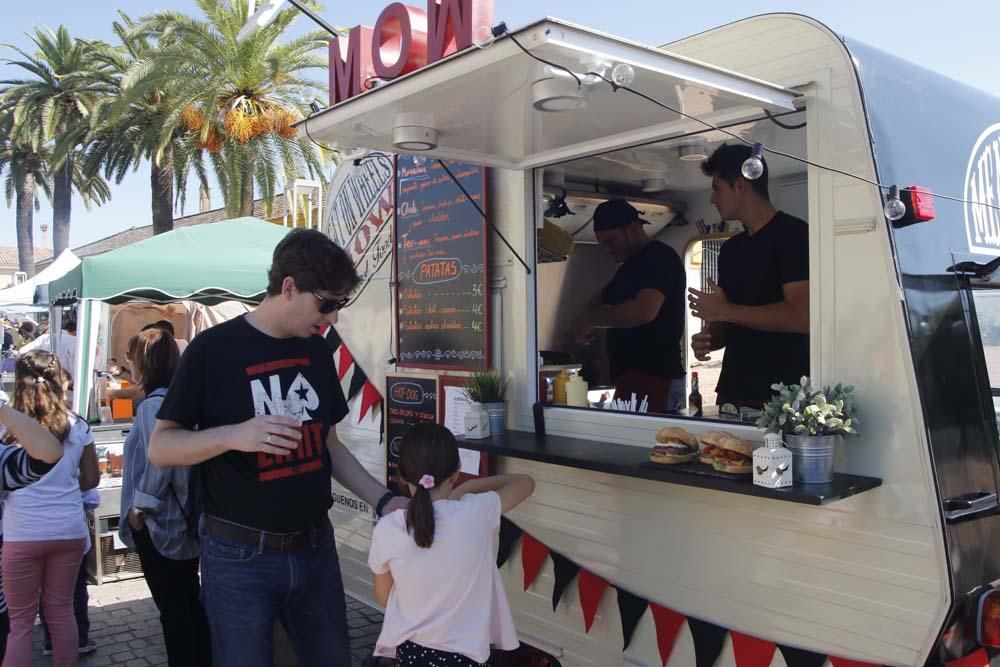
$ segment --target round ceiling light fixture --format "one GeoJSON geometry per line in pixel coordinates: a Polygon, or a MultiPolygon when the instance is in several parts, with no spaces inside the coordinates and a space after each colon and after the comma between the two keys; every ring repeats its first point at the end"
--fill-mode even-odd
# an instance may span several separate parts
{"type": "Polygon", "coordinates": [[[532,104],[535,109],[547,112],[558,112],[575,110],[585,107],[588,102],[584,88],[574,80],[556,76],[535,80],[532,85],[532,104]]]}
{"type": "Polygon", "coordinates": [[[661,192],[667,189],[667,184],[664,178],[658,178],[643,179],[641,183],[641,191],[645,193],[650,193],[661,192]]]}
{"type": "Polygon", "coordinates": [[[401,113],[396,116],[393,132],[393,147],[402,151],[425,151],[437,148],[439,135],[438,130],[432,127],[431,119],[423,114],[401,113]]]}
{"type": "Polygon", "coordinates": [[[708,142],[703,138],[694,138],[680,144],[677,149],[678,156],[680,160],[689,162],[705,160],[708,156],[708,142]]]}

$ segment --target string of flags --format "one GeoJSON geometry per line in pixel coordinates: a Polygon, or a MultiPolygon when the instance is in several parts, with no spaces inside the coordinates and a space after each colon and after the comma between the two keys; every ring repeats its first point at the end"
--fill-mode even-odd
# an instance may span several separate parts
{"type": "MultiPolygon", "coordinates": [[[[668,663],[681,628],[686,621],[694,643],[697,667],[713,667],[723,649],[727,633],[731,638],[737,667],[766,667],[770,665],[776,651],[780,651],[788,667],[821,667],[829,660],[833,667],[877,667],[870,663],[833,656],[784,645],[731,630],[705,620],[685,615],[613,584],[548,547],[505,517],[501,517],[497,566],[502,567],[509,559],[515,544],[520,540],[524,591],[531,587],[546,560],[551,559],[554,567],[552,604],[554,612],[568,586],[576,579],[583,616],[585,631],[589,633],[593,625],[599,604],[609,588],[615,591],[622,624],[623,651],[628,649],[635,629],[648,610],[654,621],[659,655],[664,666],[668,663]]],[[[961,667],[974,667],[970,664],[961,667]]]]}
{"type": "Polygon", "coordinates": [[[372,408],[382,402],[382,397],[379,391],[356,362],[352,354],[342,340],[334,327],[330,326],[325,333],[325,338],[328,348],[333,356],[338,378],[344,391],[345,398],[350,401],[361,392],[361,402],[358,421],[359,424],[372,408]],[[345,386],[345,378],[353,365],[354,371],[349,381],[345,386]]]}

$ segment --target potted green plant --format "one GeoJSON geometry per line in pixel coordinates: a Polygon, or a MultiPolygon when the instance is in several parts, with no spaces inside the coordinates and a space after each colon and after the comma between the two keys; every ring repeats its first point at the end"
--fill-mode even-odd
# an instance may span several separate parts
{"type": "Polygon", "coordinates": [[[772,385],[774,395],[771,401],[765,405],[756,425],[768,432],[781,434],[786,445],[793,455],[792,469],[794,481],[802,483],[827,483],[833,480],[834,455],[837,445],[847,436],[857,436],[858,419],[855,415],[853,387],[840,384],[820,390],[813,389],[809,377],[803,376],[798,384],[786,385],[782,383],[772,385]]]}
{"type": "Polygon", "coordinates": [[[466,391],[472,401],[482,404],[487,411],[490,423],[490,433],[494,435],[504,433],[506,429],[507,415],[506,395],[509,385],[509,380],[502,376],[500,372],[494,369],[480,370],[470,376],[466,385],[466,391]]]}

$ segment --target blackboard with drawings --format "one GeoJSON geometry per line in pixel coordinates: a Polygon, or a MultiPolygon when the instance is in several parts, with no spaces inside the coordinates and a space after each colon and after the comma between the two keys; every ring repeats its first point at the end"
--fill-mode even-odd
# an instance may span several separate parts
{"type": "Polygon", "coordinates": [[[446,161],[446,165],[468,194],[463,193],[437,160],[400,154],[397,158],[396,264],[397,358],[399,367],[457,370],[481,370],[489,367],[489,342],[487,224],[476,207],[467,200],[471,197],[485,212],[485,170],[482,166],[446,161]]]}

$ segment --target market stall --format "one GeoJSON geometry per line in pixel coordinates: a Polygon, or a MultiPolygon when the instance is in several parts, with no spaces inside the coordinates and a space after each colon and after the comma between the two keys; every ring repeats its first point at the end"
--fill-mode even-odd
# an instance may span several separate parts
{"type": "MultiPolygon", "coordinates": [[[[66,307],[75,307],[77,315],[73,410],[94,422],[98,417],[98,372],[104,370],[113,354],[121,355],[129,332],[136,333],[142,324],[162,319],[174,320],[178,337],[191,338],[203,329],[245,312],[249,306],[263,300],[267,273],[275,245],[285,236],[289,229],[253,218],[238,219],[182,228],[99,255],[88,257],[49,285],[49,306],[54,314],[66,307]],[[116,335],[116,329],[132,328],[116,335]]],[[[102,580],[105,570],[138,573],[137,562],[115,539],[120,507],[121,446],[130,429],[130,417],[93,425],[96,445],[107,455],[107,471],[100,484],[102,502],[97,512],[98,563],[102,580]]]]}
{"type": "MultiPolygon", "coordinates": [[[[372,377],[386,377],[387,431],[395,437],[407,417],[447,421],[454,383],[489,365],[509,378],[507,432],[462,446],[488,453],[499,472],[529,473],[539,486],[502,531],[499,563],[521,639],[568,665],[844,664],[942,664],[981,652],[979,599],[1000,577],[1000,511],[995,369],[998,241],[995,206],[935,200],[937,216],[913,190],[897,205],[893,182],[995,202],[998,100],[834,34],[808,17],[778,14],[739,21],[657,49],[549,18],[461,52],[416,63],[395,52],[406,73],[369,90],[353,90],[343,76],[364,65],[332,44],[333,105],[304,121],[312,138],[345,150],[360,147],[372,151],[342,165],[329,200],[328,231],[370,269],[365,297],[389,314],[391,340],[362,335],[371,313],[345,311],[337,328],[372,377]],[[706,287],[722,243],[741,232],[710,205],[714,190],[699,165],[723,142],[764,144],[774,205],[808,221],[808,372],[815,384],[855,386],[862,435],[838,447],[832,481],[777,487],[755,484],[751,472],[727,473],[698,462],[657,466],[649,456],[660,430],[671,425],[702,441],[720,430],[749,449],[764,441],[750,410],[684,410],[650,414],[584,394],[579,404],[549,395],[546,372],[580,368],[598,389],[607,384],[590,352],[564,347],[575,313],[615,272],[615,261],[599,246],[590,223],[597,204],[613,197],[628,199],[651,224],[649,234],[683,258],[688,286],[706,287]],[[485,166],[477,189],[463,180],[485,166]],[[490,238],[486,251],[470,241],[479,233],[490,238]]],[[[341,501],[334,509],[345,585],[352,594],[371,599],[371,575],[366,566],[371,513],[341,501]]],[[[393,450],[361,437],[346,440],[371,471],[391,474],[393,450]]],[[[680,348],[686,376],[697,367],[689,348],[701,323],[688,316],[680,348]]]]}

